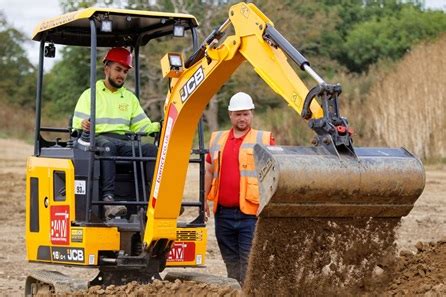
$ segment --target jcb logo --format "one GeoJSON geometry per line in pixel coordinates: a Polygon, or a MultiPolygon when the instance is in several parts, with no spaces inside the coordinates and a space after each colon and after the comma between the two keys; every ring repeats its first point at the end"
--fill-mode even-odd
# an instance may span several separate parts
{"type": "Polygon", "coordinates": [[[83,250],[77,249],[68,249],[67,252],[67,257],[69,261],[80,262],[84,262],[84,257],[83,250]]]}
{"type": "Polygon", "coordinates": [[[192,92],[196,91],[195,90],[204,79],[204,73],[202,67],[200,67],[193,75],[184,85],[181,89],[180,92],[181,99],[183,103],[188,99],[192,92]]]}
{"type": "Polygon", "coordinates": [[[84,263],[84,259],[85,259],[84,253],[85,253],[83,248],[74,248],[68,247],[70,248],[62,247],[55,246],[53,247],[52,248],[52,261],[57,262],[69,262],[84,263]]]}

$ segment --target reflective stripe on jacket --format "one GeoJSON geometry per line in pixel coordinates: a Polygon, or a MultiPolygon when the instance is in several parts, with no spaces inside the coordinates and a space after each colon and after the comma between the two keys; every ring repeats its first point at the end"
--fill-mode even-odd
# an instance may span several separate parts
{"type": "MultiPolygon", "coordinates": [[[[269,145],[271,140],[271,132],[251,129],[244,138],[240,147],[239,156],[240,184],[240,210],[246,214],[256,215],[259,204],[259,193],[258,182],[254,160],[253,152],[253,148],[256,143],[267,145],[269,145]]],[[[224,148],[230,131],[219,131],[212,133],[210,142],[209,151],[211,157],[213,168],[213,175],[211,188],[209,193],[207,199],[214,201],[214,214],[217,210],[220,182],[220,178],[221,160],[224,148]]]]}
{"type": "MultiPolygon", "coordinates": [[[[134,94],[123,87],[114,92],[112,92],[107,88],[102,80],[96,82],[96,125],[95,129],[97,134],[108,133],[124,134],[127,132],[145,132],[150,133],[159,131],[159,122],[152,123],[143,110],[138,100],[134,94]]],[[[86,89],[82,94],[79,99],[75,108],[73,119],[73,128],[78,129],[82,129],[81,124],[82,120],[90,118],[90,89],[86,89]]]]}

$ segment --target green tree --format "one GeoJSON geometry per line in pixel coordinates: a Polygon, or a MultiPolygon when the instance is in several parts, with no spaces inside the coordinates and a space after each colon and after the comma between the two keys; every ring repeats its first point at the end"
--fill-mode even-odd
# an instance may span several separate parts
{"type": "Polygon", "coordinates": [[[35,69],[28,59],[23,45],[27,39],[24,34],[9,25],[4,15],[0,11],[0,66],[2,70],[2,74],[0,78],[0,98],[10,103],[17,104],[23,106],[33,106],[34,102],[35,69]]]}
{"type": "MultiPolygon", "coordinates": [[[[189,37],[182,41],[178,39],[170,37],[165,37],[164,39],[151,41],[141,52],[145,58],[145,65],[148,65],[141,74],[144,82],[141,99],[145,108],[150,110],[151,114],[157,113],[154,109],[161,110],[167,90],[167,83],[162,79],[159,60],[166,52],[171,51],[182,52],[186,59],[192,54],[191,37],[189,37]],[[151,104],[158,102],[158,105],[151,104]]],[[[228,16],[228,8],[234,1],[192,0],[180,1],[182,0],[166,0],[158,1],[153,5],[148,5],[146,1],[128,1],[130,8],[158,11],[186,13],[194,15],[198,21],[200,25],[198,29],[199,41],[202,42],[214,28],[220,25],[228,16]]],[[[218,110],[222,111],[219,106],[226,103],[232,91],[231,85],[232,79],[210,102],[204,113],[206,122],[211,131],[217,129],[219,120],[227,119],[226,114],[220,114],[218,110]]]]}
{"type": "Polygon", "coordinates": [[[63,58],[55,64],[49,73],[45,77],[44,99],[50,102],[49,113],[55,115],[64,115],[72,113],[80,95],[85,89],[89,87],[90,82],[89,78],[90,74],[90,52],[89,48],[73,47],[64,47],[61,51],[63,58]]]}
{"type": "MultiPolygon", "coordinates": [[[[53,117],[63,117],[72,113],[80,95],[85,89],[89,87],[90,81],[90,49],[85,47],[65,46],[67,47],[56,46],[60,51],[58,52],[63,58],[55,64],[49,73],[45,75],[44,81],[45,85],[43,94],[45,102],[49,102],[49,106],[46,106],[46,111],[53,117]]],[[[99,2],[95,0],[84,1],[72,0],[61,0],[59,3],[64,12],[69,12],[92,6],[99,2]]],[[[97,77],[101,77],[102,68],[98,67],[97,77]]]]}
{"type": "Polygon", "coordinates": [[[412,7],[404,7],[398,15],[392,15],[384,17],[380,19],[376,18],[359,24],[352,29],[346,37],[344,45],[344,61],[350,70],[358,72],[368,69],[369,66],[384,58],[388,58],[392,60],[396,60],[400,58],[416,44],[423,40],[435,37],[440,33],[446,31],[446,15],[441,12],[425,12],[412,7]]]}
{"type": "Polygon", "coordinates": [[[321,33],[320,47],[315,48],[315,53],[335,60],[350,71],[361,73],[368,70],[370,66],[381,59],[388,58],[393,60],[401,58],[404,53],[421,40],[434,37],[446,30],[445,23],[446,15],[442,12],[424,10],[423,1],[371,0],[364,1],[352,0],[319,0],[319,4],[334,11],[336,16],[332,20],[336,26],[334,30],[324,28],[321,33]]]}

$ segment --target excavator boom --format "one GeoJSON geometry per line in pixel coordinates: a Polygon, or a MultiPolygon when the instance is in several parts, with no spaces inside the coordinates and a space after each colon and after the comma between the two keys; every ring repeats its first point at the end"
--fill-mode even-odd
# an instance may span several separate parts
{"type": "Polygon", "coordinates": [[[404,149],[373,148],[353,148],[351,134],[347,120],[339,115],[338,102],[341,86],[328,84],[311,68],[309,62],[274,28],[274,24],[253,4],[240,3],[230,7],[228,20],[212,32],[199,49],[184,63],[184,67],[164,67],[166,75],[170,77],[170,86],[165,105],[165,115],[148,213],[148,222],[144,239],[148,251],[153,254],[167,253],[175,237],[176,223],[185,179],[189,153],[196,125],[210,99],[228,79],[241,63],[247,61],[261,78],[299,114],[306,120],[315,133],[314,147],[265,147],[257,145],[255,149],[261,196],[260,217],[399,217],[407,214],[424,188],[424,170],[420,161],[404,149]],[[289,63],[290,59],[317,81],[317,86],[309,91],[289,63]],[[235,34],[224,38],[226,30],[232,24],[235,34]]]}

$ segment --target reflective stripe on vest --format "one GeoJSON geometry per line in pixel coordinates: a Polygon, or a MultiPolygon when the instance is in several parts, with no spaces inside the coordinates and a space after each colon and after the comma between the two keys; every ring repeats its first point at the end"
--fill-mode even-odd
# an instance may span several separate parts
{"type": "MultiPolygon", "coordinates": [[[[242,213],[256,215],[259,203],[259,193],[257,176],[257,172],[255,166],[253,152],[253,148],[256,143],[267,145],[270,145],[271,132],[251,129],[244,138],[240,147],[239,156],[240,184],[240,209],[242,213]]],[[[213,166],[213,176],[211,188],[207,198],[214,201],[214,212],[216,211],[218,203],[218,195],[221,158],[230,130],[214,132],[211,137],[209,149],[213,166]]]]}

